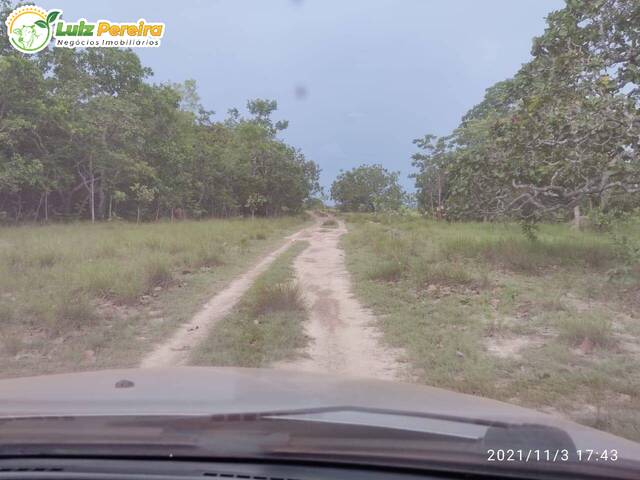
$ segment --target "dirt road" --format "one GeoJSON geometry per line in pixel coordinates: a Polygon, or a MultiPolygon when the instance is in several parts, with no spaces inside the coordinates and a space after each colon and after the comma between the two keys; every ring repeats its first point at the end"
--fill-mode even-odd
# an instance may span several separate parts
{"type": "Polygon", "coordinates": [[[237,277],[223,290],[210,299],[204,306],[188,323],[184,324],[165,342],[159,345],[142,360],[140,364],[141,368],[176,366],[186,365],[192,348],[201,341],[205,339],[215,324],[227,315],[253,283],[260,274],[264,272],[275,259],[303,235],[307,234],[308,230],[316,227],[315,225],[301,230],[287,237],[283,245],[263,258],[255,265],[243,274],[237,277]]]}
{"type": "Polygon", "coordinates": [[[346,231],[345,225],[340,221],[338,228],[324,228],[320,226],[310,231],[309,236],[304,238],[311,244],[297,258],[294,265],[297,278],[302,290],[308,307],[310,319],[305,327],[307,335],[311,338],[310,345],[304,357],[299,360],[275,365],[276,368],[290,369],[383,379],[399,379],[402,375],[402,369],[397,361],[398,353],[384,347],[380,340],[380,334],[374,326],[375,318],[353,295],[349,275],[345,266],[344,253],[339,244],[340,238],[346,231]]]}
{"type": "Polygon", "coordinates": [[[229,286],[212,298],[192,320],[178,329],[174,335],[144,358],[139,366],[144,368],[183,365],[187,364],[190,351],[196,344],[205,339],[217,322],[227,315],[261,273],[296,240],[307,240],[310,245],[297,257],[294,265],[296,276],[309,311],[309,320],[304,330],[310,339],[308,350],[297,361],[276,363],[273,368],[331,373],[359,377],[367,377],[383,379],[397,379],[401,377],[401,369],[396,359],[398,353],[382,346],[379,333],[374,326],[375,318],[353,297],[349,275],[345,267],[344,254],[339,245],[340,238],[346,231],[345,225],[340,221],[337,227],[322,227],[323,218],[317,218],[315,224],[288,237],[282,246],[265,257],[251,269],[235,279],[229,286]]]}

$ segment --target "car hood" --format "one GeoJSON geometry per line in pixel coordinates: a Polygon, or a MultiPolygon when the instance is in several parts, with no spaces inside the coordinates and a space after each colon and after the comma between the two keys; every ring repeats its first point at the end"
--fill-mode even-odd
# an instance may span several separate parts
{"type": "Polygon", "coordinates": [[[348,421],[350,409],[376,409],[516,424],[535,424],[562,429],[571,437],[577,449],[616,450],[626,459],[640,461],[640,444],[559,418],[494,400],[413,384],[267,369],[192,367],[154,369],[125,369],[19,378],[0,380],[0,418],[56,416],[181,415],[215,415],[254,412],[273,412],[344,407],[343,421],[348,421]]]}

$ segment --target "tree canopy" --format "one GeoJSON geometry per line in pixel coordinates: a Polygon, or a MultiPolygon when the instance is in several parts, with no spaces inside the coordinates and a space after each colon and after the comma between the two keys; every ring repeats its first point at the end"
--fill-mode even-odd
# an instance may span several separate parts
{"type": "Polygon", "coordinates": [[[4,35],[0,41],[0,213],[5,219],[36,220],[55,218],[81,218],[97,220],[118,217],[132,219],[154,219],[171,216],[177,210],[191,217],[236,215],[240,214],[273,215],[299,211],[307,200],[319,191],[319,167],[300,151],[278,139],[277,134],[289,124],[271,119],[277,108],[276,100],[256,99],[247,102],[248,117],[233,108],[225,120],[217,122],[201,104],[194,81],[188,80],[181,84],[154,84],[149,81],[152,73],[131,50],[109,49],[79,50],[52,48],[28,57],[11,50],[4,35]]]}
{"type": "Polygon", "coordinates": [[[347,171],[342,171],[331,186],[331,196],[341,211],[373,212],[397,210],[402,206],[405,198],[405,193],[398,181],[399,173],[389,171],[380,165],[362,165],[347,171]]]}
{"type": "Polygon", "coordinates": [[[638,155],[640,144],[640,5],[636,0],[599,0],[589,1],[567,0],[565,8],[549,14],[545,34],[533,40],[532,59],[522,67],[513,78],[499,82],[488,89],[483,101],[468,112],[457,129],[449,136],[438,138],[428,135],[413,142],[421,149],[413,156],[419,205],[425,212],[444,207],[451,218],[485,219],[507,217],[531,219],[564,217],[572,208],[585,204],[604,209],[612,206],[637,204],[637,194],[640,190],[640,162],[638,155]]]}

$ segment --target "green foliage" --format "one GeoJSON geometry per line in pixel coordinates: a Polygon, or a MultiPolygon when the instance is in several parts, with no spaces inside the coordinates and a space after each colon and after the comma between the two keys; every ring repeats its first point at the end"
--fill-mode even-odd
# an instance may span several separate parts
{"type": "Polygon", "coordinates": [[[638,269],[640,266],[640,237],[637,235],[640,230],[640,212],[636,210],[633,215],[628,215],[614,222],[609,230],[609,234],[615,247],[619,257],[623,260],[627,269],[638,269]]]}
{"type": "Polygon", "coordinates": [[[195,82],[191,79],[179,84],[152,84],[147,81],[152,73],[131,50],[109,49],[50,49],[28,57],[9,50],[0,58],[0,203],[4,217],[17,221],[80,218],[95,220],[118,218],[144,220],[170,216],[177,210],[187,217],[251,215],[278,215],[300,211],[305,201],[318,191],[319,168],[299,151],[278,139],[276,134],[287,127],[287,121],[272,121],[271,115],[278,109],[276,101],[259,99],[249,101],[247,107],[251,117],[245,118],[236,109],[225,121],[215,122],[200,103],[195,82]]]}
{"type": "Polygon", "coordinates": [[[405,193],[398,181],[399,172],[390,172],[380,165],[362,165],[349,171],[341,172],[331,186],[331,198],[336,201],[338,208],[343,211],[366,212],[375,212],[396,211],[402,207],[405,197],[405,193]]]}
{"type": "Polygon", "coordinates": [[[514,218],[529,221],[544,219],[554,220],[567,218],[574,207],[589,204],[605,211],[615,204],[626,210],[636,204],[640,181],[640,122],[640,70],[634,48],[640,40],[640,4],[635,0],[603,0],[595,2],[568,1],[564,8],[548,15],[545,33],[533,41],[532,60],[523,66],[512,79],[499,82],[488,89],[483,101],[468,112],[457,129],[449,137],[439,138],[429,135],[415,141],[420,151],[413,156],[419,209],[432,213],[439,207],[439,215],[454,219],[477,219],[514,218]]]}
{"type": "Polygon", "coordinates": [[[539,229],[537,224],[529,218],[521,219],[520,223],[521,229],[525,237],[530,241],[535,241],[539,238],[537,234],[539,229]]]}

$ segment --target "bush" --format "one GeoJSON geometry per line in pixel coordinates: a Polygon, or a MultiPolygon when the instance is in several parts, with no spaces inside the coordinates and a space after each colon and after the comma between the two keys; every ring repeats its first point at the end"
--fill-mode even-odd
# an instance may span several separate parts
{"type": "Polygon", "coordinates": [[[589,211],[587,216],[590,228],[596,231],[602,232],[606,232],[610,231],[621,216],[621,213],[616,210],[605,212],[601,209],[595,208],[589,211]]]}
{"type": "Polygon", "coordinates": [[[258,316],[280,311],[294,311],[304,309],[304,305],[301,291],[296,282],[289,282],[277,283],[273,285],[259,285],[251,305],[251,309],[254,315],[258,316]]]}

